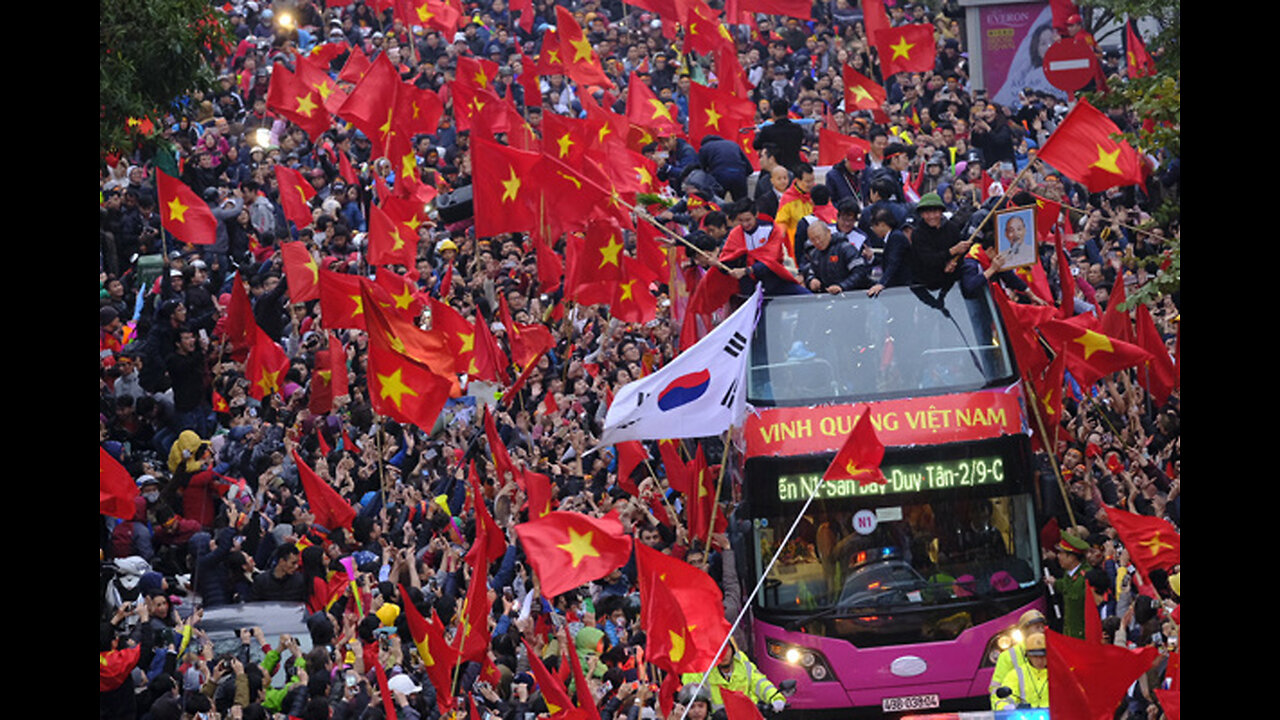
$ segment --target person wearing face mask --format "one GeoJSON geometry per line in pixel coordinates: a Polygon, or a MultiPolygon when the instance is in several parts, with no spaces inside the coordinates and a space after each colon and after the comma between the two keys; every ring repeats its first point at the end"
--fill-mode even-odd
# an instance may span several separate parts
{"type": "Polygon", "coordinates": [[[136,482],[139,492],[135,499],[135,513],[132,520],[119,523],[112,531],[111,543],[113,556],[118,558],[134,556],[140,556],[149,563],[154,559],[153,532],[148,521],[148,511],[159,499],[159,481],[153,475],[145,474],[137,478],[136,482]]]}

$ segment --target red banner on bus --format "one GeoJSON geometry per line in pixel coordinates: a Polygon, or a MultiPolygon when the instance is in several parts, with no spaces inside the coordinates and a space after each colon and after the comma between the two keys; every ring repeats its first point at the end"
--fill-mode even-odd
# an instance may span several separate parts
{"type": "MultiPolygon", "coordinates": [[[[1020,388],[1015,386],[1005,390],[872,402],[869,416],[878,437],[885,446],[927,445],[986,439],[1025,432],[1020,388]]],[[[852,429],[856,406],[851,404],[807,407],[762,408],[755,414],[748,414],[745,426],[746,456],[787,456],[836,452],[852,429]]]]}

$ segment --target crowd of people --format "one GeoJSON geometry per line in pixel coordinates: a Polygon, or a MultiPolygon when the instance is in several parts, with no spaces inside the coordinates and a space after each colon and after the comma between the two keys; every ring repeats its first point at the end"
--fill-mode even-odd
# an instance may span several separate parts
{"type": "MultiPolygon", "coordinates": [[[[554,3],[535,0],[533,30],[525,32],[505,0],[469,2],[465,27],[452,37],[411,27],[373,3],[298,3],[295,31],[279,29],[270,3],[229,2],[234,52],[213,59],[219,83],[179,99],[145,147],[112,153],[101,166],[100,299],[100,444],[136,481],[135,515],[100,519],[102,657],[138,647],[136,662],[101,687],[103,718],[383,718],[385,705],[375,666],[384,667],[397,718],[433,718],[442,712],[406,622],[406,604],[458,631],[479,501],[484,503],[508,540],[507,552],[490,567],[489,661],[462,663],[455,687],[462,712],[519,720],[549,711],[524,643],[555,673],[567,643],[579,649],[589,690],[603,719],[660,717],[659,678],[644,662],[635,561],[575,591],[543,599],[513,527],[528,518],[525,493],[498,472],[482,428],[486,405],[515,464],[551,478],[556,509],[601,516],[613,511],[636,540],[706,570],[722,587],[729,610],[742,604],[728,535],[695,542],[657,461],[637,472],[638,497],[621,488],[615,449],[593,452],[610,398],[621,386],[662,366],[679,354],[686,302],[665,277],[653,285],[658,315],[649,323],[620,323],[604,305],[563,304],[563,290],[540,292],[537,253],[524,234],[477,238],[469,222],[423,224],[415,267],[416,289],[488,324],[502,347],[510,343],[497,309],[505,299],[517,324],[544,324],[555,340],[519,389],[482,387],[449,401],[434,429],[398,423],[373,412],[367,384],[369,341],[363,331],[326,329],[317,302],[291,303],[280,245],[300,239],[322,269],[371,275],[362,255],[376,179],[390,174],[365,135],[339,121],[316,138],[266,108],[271,70],[328,41],[389,58],[406,81],[437,91],[453,78],[459,56],[490,59],[502,67],[493,89],[540,113],[582,116],[592,94],[560,75],[541,78],[541,98],[526,95],[519,56],[537,57],[543,28],[555,22],[554,3]],[[311,651],[249,625],[236,652],[216,654],[200,623],[204,609],[266,600],[306,603],[311,651]],[[255,323],[291,358],[280,391],[256,400],[243,360],[223,341],[235,279],[246,283],[255,323]],[[176,175],[211,207],[218,221],[216,243],[184,246],[162,227],[156,173],[176,175]],[[357,510],[350,527],[323,527],[306,500],[295,458],[300,458],[357,510]],[[300,169],[316,191],[310,226],[286,221],[273,167],[300,169]],[[318,356],[340,342],[349,375],[349,395],[315,412],[318,356]],[[470,497],[467,479],[473,461],[484,497],[470,497]],[[359,183],[343,181],[340,154],[357,170],[359,183]]],[[[669,200],[658,221],[686,241],[668,251],[681,273],[718,272],[715,257],[746,289],[762,282],[766,294],[865,292],[914,283],[1004,288],[1018,301],[1050,305],[994,249],[994,223],[983,222],[999,203],[1030,205],[1038,196],[1062,202],[1078,312],[1101,312],[1117,284],[1133,289],[1151,280],[1178,221],[1136,232],[1178,182],[1175,157],[1146,183],[1092,194],[1034,157],[1066,112],[1066,99],[1028,91],[1011,108],[993,104],[971,78],[957,3],[890,4],[891,24],[932,23],[939,48],[934,70],[883,77],[853,2],[815,2],[813,21],[757,16],[756,25],[732,28],[757,109],[757,167],[738,144],[663,138],[648,147],[669,200]],[[842,66],[848,65],[886,86],[884,114],[843,108],[842,66]],[[869,142],[830,167],[817,167],[819,127],[869,142]],[[756,253],[779,222],[790,240],[775,258],[756,253]]],[[[1127,372],[1103,380],[1098,401],[1068,400],[1055,454],[1037,454],[1046,513],[1064,532],[1043,542],[1055,605],[1047,624],[1077,636],[1084,587],[1100,605],[1109,643],[1176,649],[1177,570],[1151,578],[1160,600],[1136,593],[1133,566],[1104,510],[1107,506],[1180,523],[1179,394],[1158,405],[1127,372]]],[[[633,70],[687,125],[690,83],[712,80],[710,60],[680,53],[653,12],[619,2],[590,0],[572,8],[621,98],[633,70]]],[[[670,717],[705,717],[722,708],[722,685],[780,709],[781,693],[731,647],[706,690],[687,682],[670,717]]],[[[470,133],[457,131],[448,109],[436,133],[414,138],[422,180],[445,193],[470,185],[470,133]]],[[[1166,678],[1163,661],[1128,692],[1123,717],[1160,718],[1155,691],[1166,678]]],[[[1179,298],[1163,295],[1150,310],[1173,351],[1179,298]]],[[[1050,242],[1038,252],[1052,292],[1059,292],[1057,257],[1050,242]]],[[[719,462],[724,447],[711,437],[699,443],[711,464],[719,462]]],[[[1141,120],[1119,110],[1109,116],[1123,129],[1141,120]]],[[[1042,654],[1043,639],[1026,642],[1023,658],[1042,654]]]]}

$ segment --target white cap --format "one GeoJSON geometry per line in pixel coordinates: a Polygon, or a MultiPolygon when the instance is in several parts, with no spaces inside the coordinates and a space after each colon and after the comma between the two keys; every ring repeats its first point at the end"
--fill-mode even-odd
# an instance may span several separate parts
{"type": "Polygon", "coordinates": [[[405,674],[401,673],[393,677],[388,680],[388,689],[392,691],[397,691],[405,695],[409,695],[415,693],[421,693],[422,687],[416,684],[405,674]]]}

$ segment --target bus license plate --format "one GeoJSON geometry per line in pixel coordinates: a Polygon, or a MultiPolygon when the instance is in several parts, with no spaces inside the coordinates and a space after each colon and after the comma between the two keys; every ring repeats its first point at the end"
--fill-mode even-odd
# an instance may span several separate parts
{"type": "Polygon", "coordinates": [[[923,695],[917,695],[882,699],[882,711],[889,712],[938,708],[940,704],[939,695],[935,694],[927,694],[923,695]]]}

